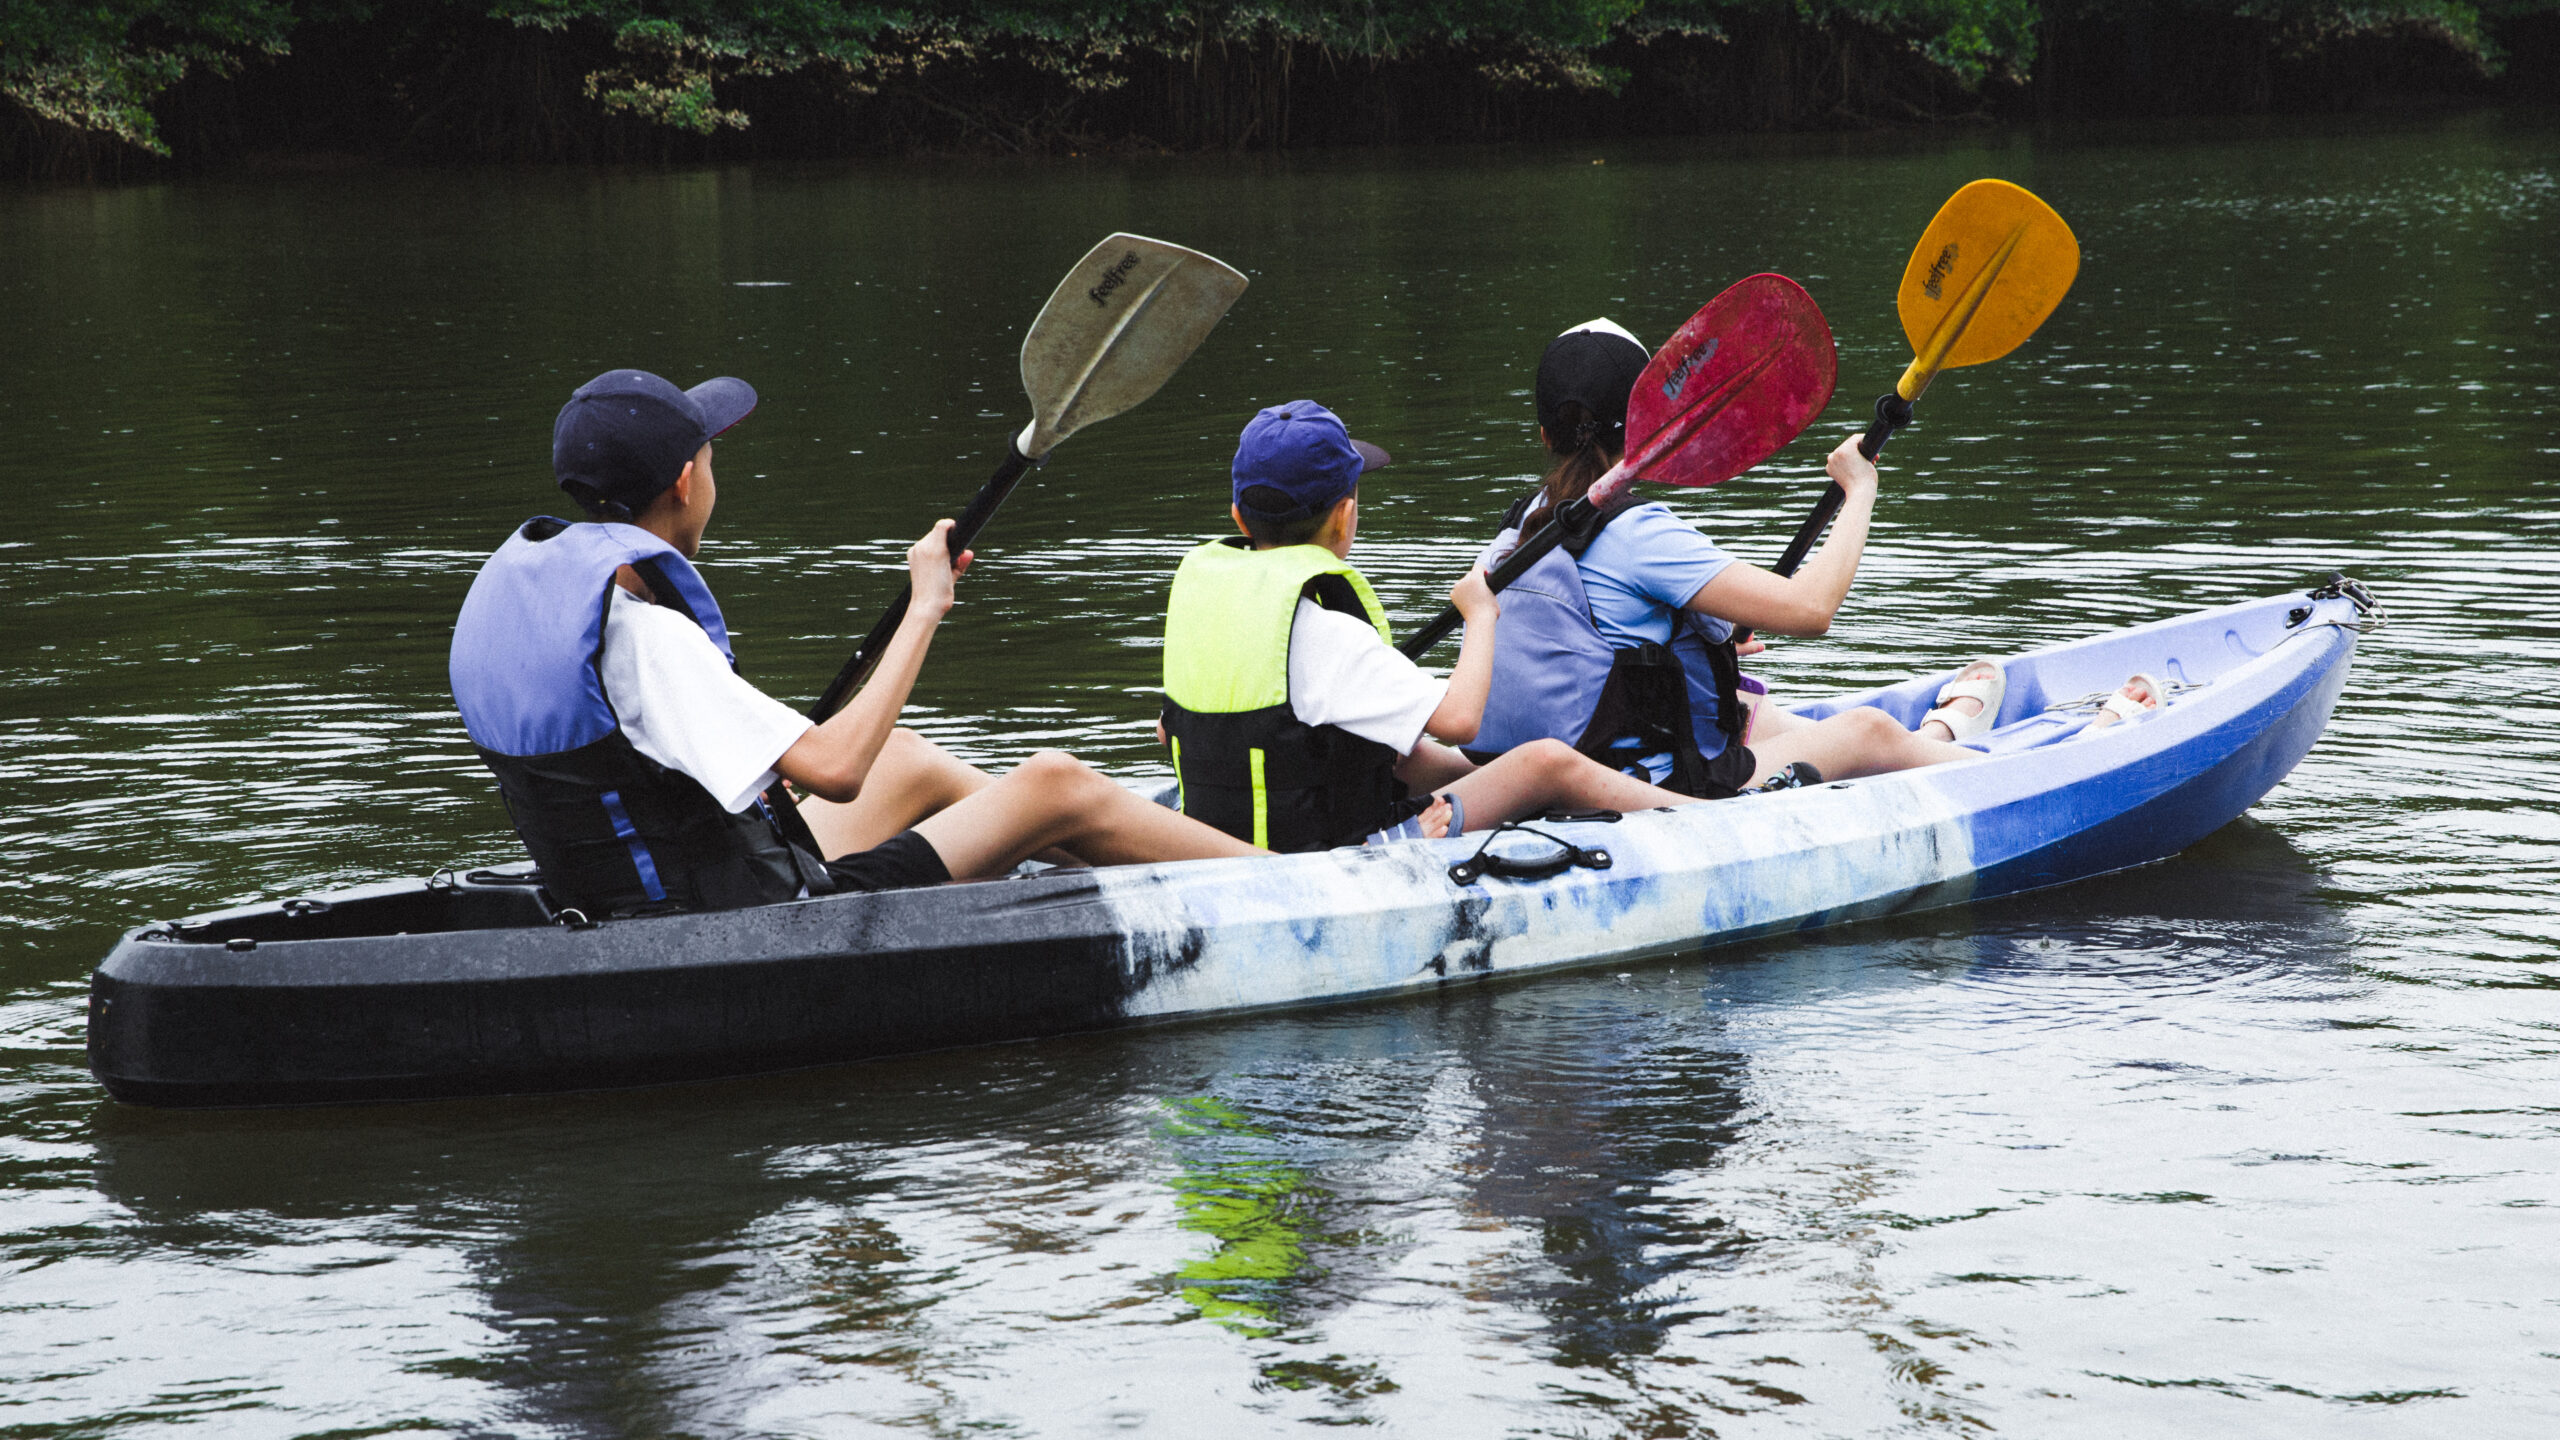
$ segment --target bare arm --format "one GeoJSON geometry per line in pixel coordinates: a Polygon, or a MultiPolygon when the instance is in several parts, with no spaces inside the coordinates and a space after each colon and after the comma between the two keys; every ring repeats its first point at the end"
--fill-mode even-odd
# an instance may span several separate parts
{"type": "Polygon", "coordinates": [[[907,553],[912,603],[868,681],[834,716],[803,734],[776,762],[775,770],[803,790],[834,802],[854,800],[891,734],[914,685],[935,630],[954,602],[953,578],[966,569],[972,554],[964,551],[956,566],[949,557],[950,520],[942,520],[907,553]]]}
{"type": "Polygon", "coordinates": [[[1446,693],[1424,727],[1426,735],[1459,746],[1476,738],[1489,695],[1499,605],[1480,567],[1471,570],[1452,591],[1451,600],[1465,621],[1459,657],[1451,673],[1446,693]]]}
{"type": "Polygon", "coordinates": [[[1858,436],[1853,435],[1829,455],[1826,468],[1848,495],[1821,548],[1794,577],[1781,577],[1763,568],[1739,562],[1727,566],[1690,598],[1685,608],[1719,618],[1743,628],[1814,637],[1826,633],[1853,582],[1868,534],[1878,483],[1876,467],[1857,451],[1858,436]]]}

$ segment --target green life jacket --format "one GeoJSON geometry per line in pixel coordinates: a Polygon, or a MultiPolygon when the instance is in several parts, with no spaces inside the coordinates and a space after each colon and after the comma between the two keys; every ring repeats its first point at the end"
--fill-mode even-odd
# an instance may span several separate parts
{"type": "Polygon", "coordinates": [[[1386,643],[1391,638],[1382,608],[1365,577],[1326,550],[1310,544],[1255,551],[1247,539],[1239,537],[1200,545],[1184,559],[1173,581],[1165,629],[1163,721],[1173,752],[1181,811],[1236,837],[1278,852],[1306,851],[1355,842],[1411,813],[1405,789],[1394,777],[1397,752],[1332,725],[1310,726],[1297,719],[1290,700],[1289,651],[1297,604],[1303,596],[1330,610],[1367,619],[1386,643]]]}

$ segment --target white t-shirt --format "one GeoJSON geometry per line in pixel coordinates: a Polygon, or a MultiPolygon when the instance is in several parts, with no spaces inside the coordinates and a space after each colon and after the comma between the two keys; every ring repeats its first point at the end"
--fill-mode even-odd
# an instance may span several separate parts
{"type": "Polygon", "coordinates": [[[726,812],[743,812],[776,778],[772,765],[812,726],[810,721],[737,676],[706,633],[684,615],[641,600],[616,586],[606,617],[601,669],[605,690],[626,735],[643,756],[696,779],[726,812]]]}
{"type": "Polygon", "coordinates": [[[1426,723],[1446,694],[1447,681],[1434,678],[1381,639],[1375,627],[1362,618],[1331,611],[1303,597],[1297,604],[1290,643],[1289,677],[1292,711],[1300,721],[1311,726],[1330,724],[1392,749],[1399,755],[1409,754],[1421,741],[1426,723]]]}

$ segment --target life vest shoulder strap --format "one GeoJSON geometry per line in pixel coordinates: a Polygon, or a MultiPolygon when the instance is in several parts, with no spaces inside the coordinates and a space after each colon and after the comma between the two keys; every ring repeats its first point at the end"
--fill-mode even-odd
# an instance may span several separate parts
{"type": "Polygon", "coordinates": [[[1559,545],[1578,560],[1607,526],[1618,517],[1639,506],[1650,502],[1630,492],[1608,507],[1586,511],[1572,523],[1559,520],[1565,527],[1565,534],[1559,545]]]}
{"type": "MultiPolygon", "coordinates": [[[[1649,501],[1630,491],[1609,507],[1586,512],[1568,525],[1560,518],[1551,523],[1565,524],[1565,533],[1559,545],[1578,559],[1607,525],[1617,517],[1649,501]]],[[[1535,490],[1515,501],[1505,512],[1496,532],[1518,532],[1541,496],[1543,490],[1535,490]]]]}

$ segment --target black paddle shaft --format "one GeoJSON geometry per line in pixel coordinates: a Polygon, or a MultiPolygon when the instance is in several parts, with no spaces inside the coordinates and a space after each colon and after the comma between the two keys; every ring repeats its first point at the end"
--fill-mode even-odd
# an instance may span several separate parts
{"type": "MultiPolygon", "coordinates": [[[[1521,544],[1488,576],[1489,587],[1497,594],[1533,566],[1586,520],[1592,508],[1586,499],[1578,499],[1561,508],[1548,526],[1521,544]]],[[[1780,577],[1793,575],[1845,501],[1845,491],[1834,481],[1773,568],[1780,577]]],[[[1913,406],[1891,390],[1877,399],[1874,419],[1860,440],[1860,452],[1872,461],[1895,432],[1912,422],[1913,406]]],[[[1418,660],[1463,622],[1455,607],[1444,607],[1441,613],[1397,648],[1410,659],[1418,660]]],[[[1736,631],[1735,640],[1749,639],[1749,631],[1736,631]]]]}
{"type": "MultiPolygon", "coordinates": [[[[1833,481],[1772,569],[1777,576],[1790,577],[1799,569],[1846,499],[1845,490],[1833,481]]],[[[1872,462],[1894,434],[1913,420],[1913,405],[1890,390],[1876,400],[1875,417],[1859,441],[1859,452],[1872,462]]]]}
{"type": "MultiPolygon", "coordinates": [[[[880,617],[824,692],[807,712],[813,722],[824,723],[868,676],[905,617],[910,605],[913,588],[903,588],[889,609],[880,617]]],[[[1033,463],[1009,439],[1005,459],[955,523],[948,539],[954,561],[967,548],[1033,463]]]]}
{"type": "MultiPolygon", "coordinates": [[[[1499,594],[1584,524],[1595,509],[1586,498],[1577,498],[1559,509],[1548,524],[1535,535],[1520,543],[1488,576],[1488,587],[1499,594]]],[[[1431,621],[1397,647],[1407,658],[1419,661],[1439,641],[1459,628],[1464,619],[1453,606],[1447,606],[1431,621]]]]}

